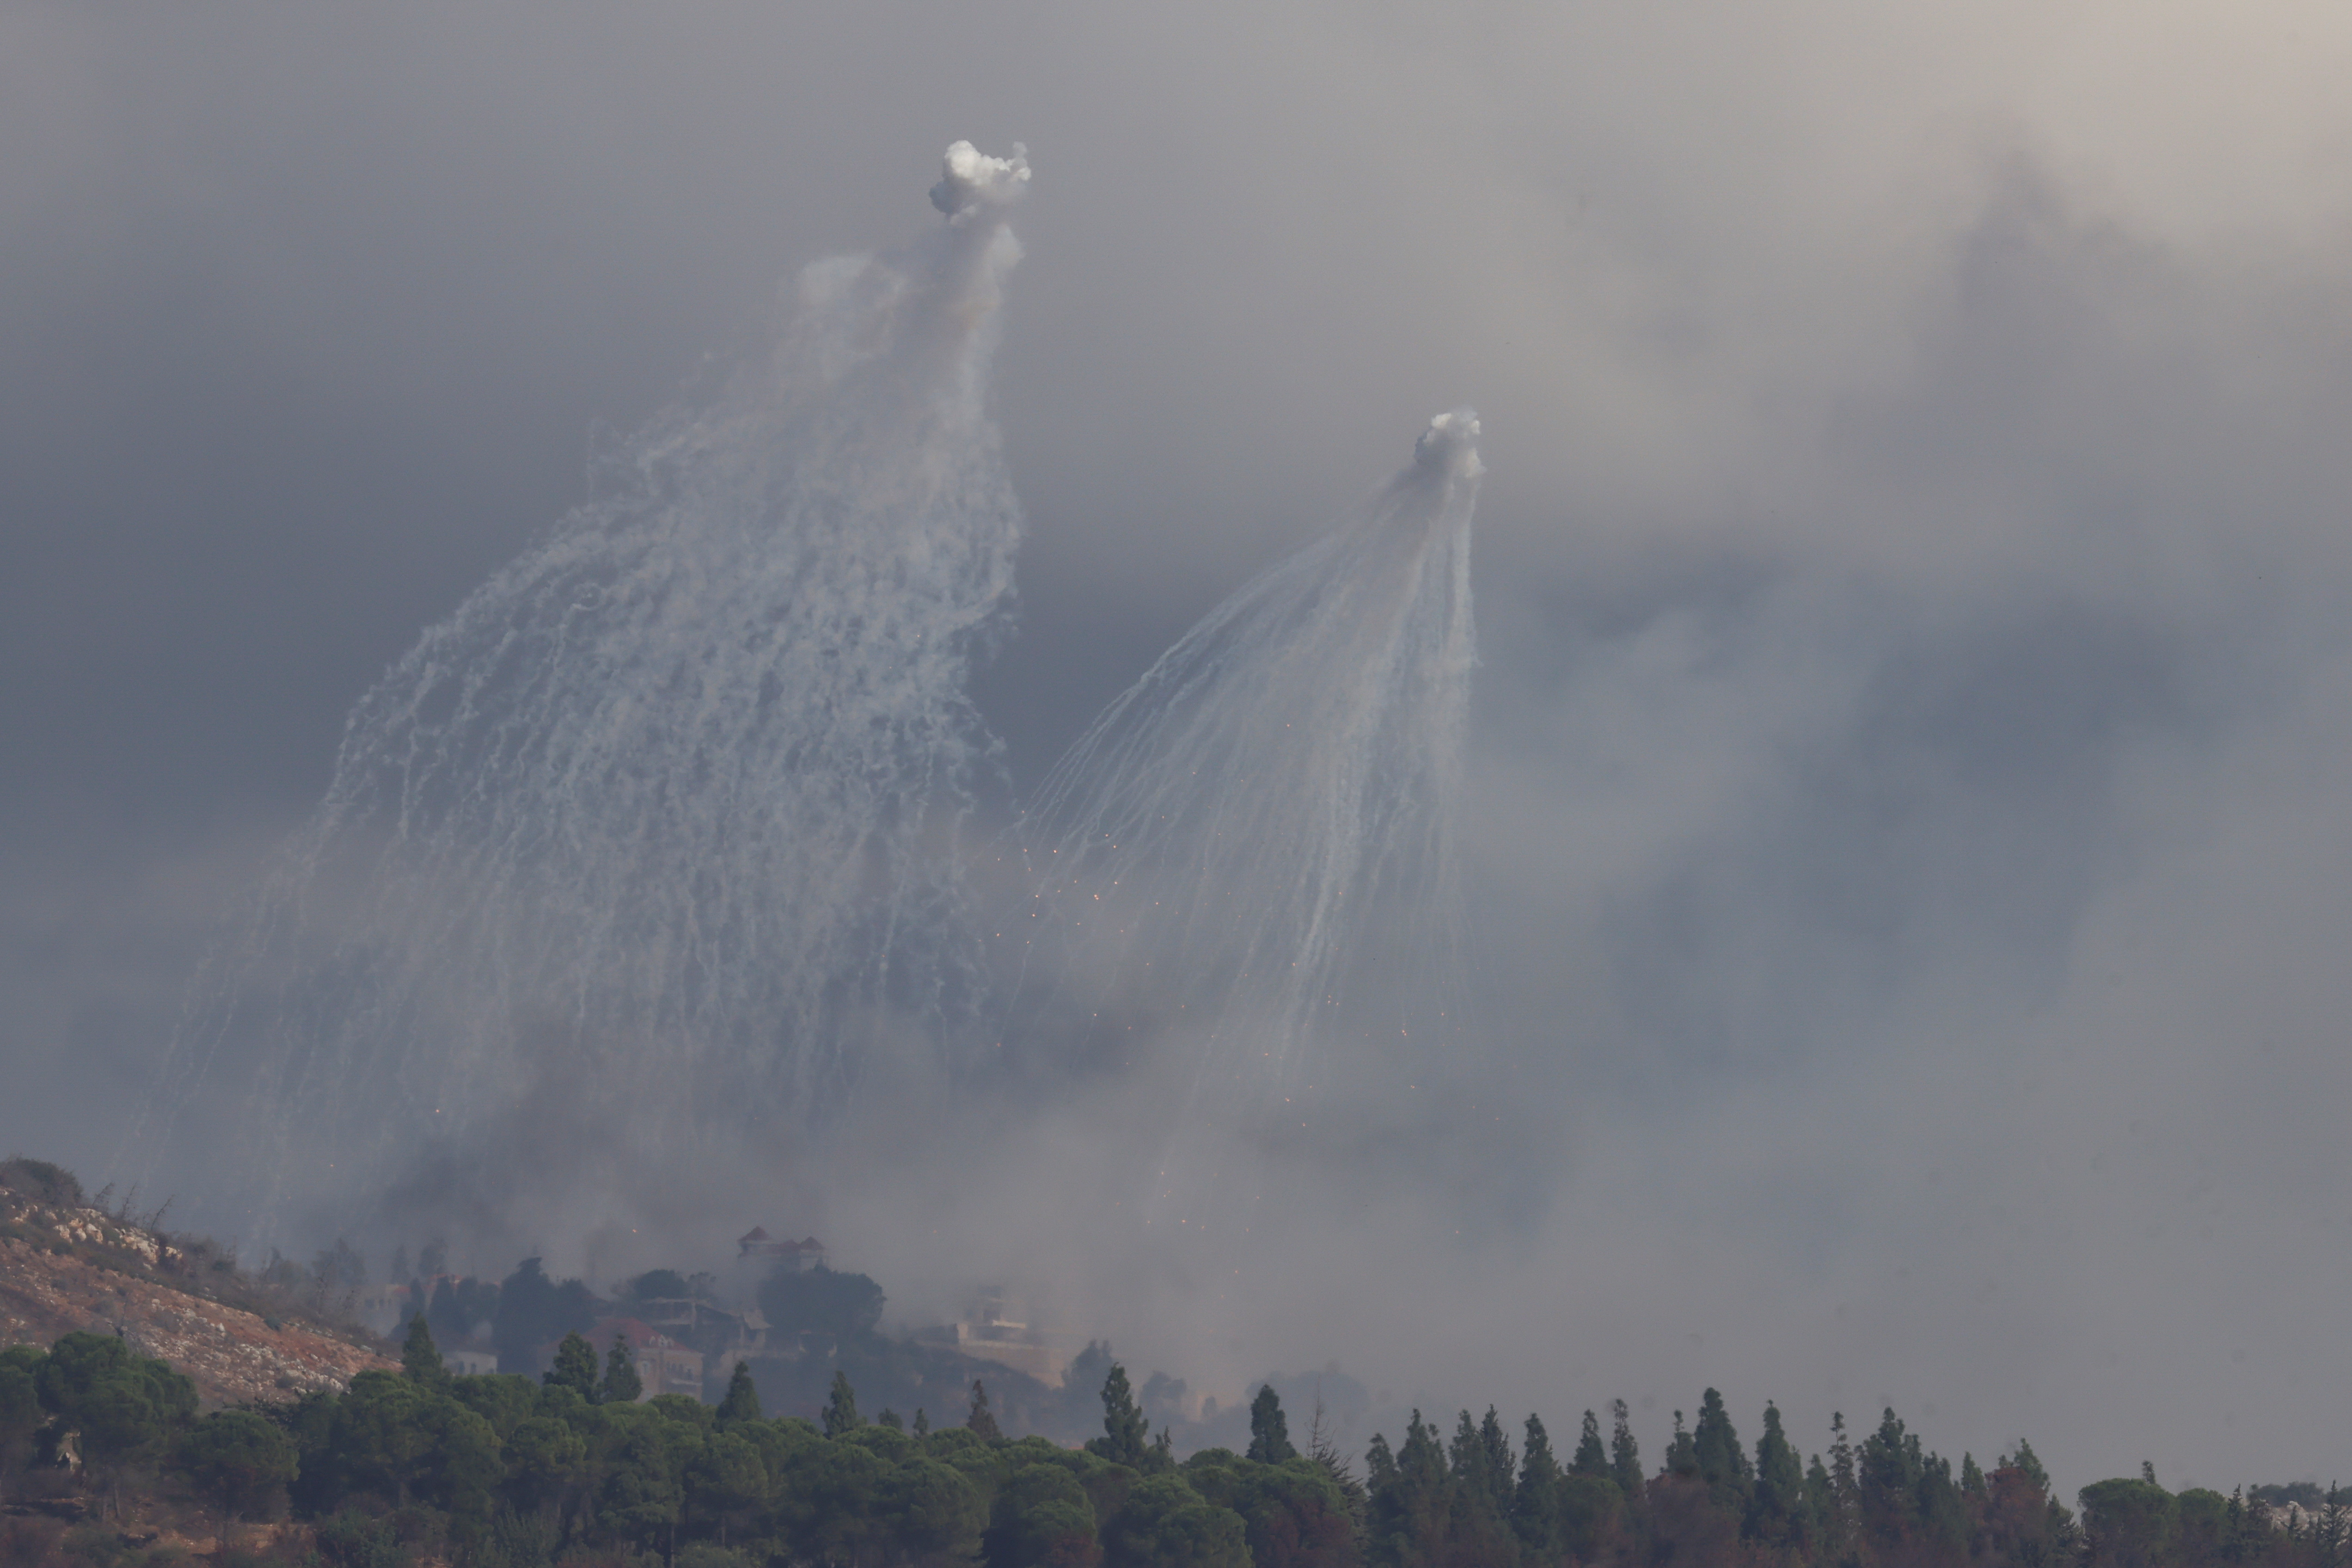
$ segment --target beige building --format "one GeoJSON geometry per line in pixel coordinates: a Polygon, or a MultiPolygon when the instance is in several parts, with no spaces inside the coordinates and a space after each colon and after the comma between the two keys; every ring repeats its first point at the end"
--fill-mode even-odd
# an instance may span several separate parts
{"type": "Polygon", "coordinates": [[[704,1354],[635,1318],[615,1318],[600,1321],[587,1336],[601,1359],[608,1356],[616,1338],[625,1337],[641,1385],[640,1401],[665,1394],[683,1394],[700,1400],[703,1395],[704,1354]]]}
{"type": "Polygon", "coordinates": [[[965,1314],[949,1326],[940,1336],[962,1354],[1003,1364],[1053,1386],[1060,1384],[1068,1358],[1055,1347],[1053,1337],[1029,1321],[1025,1309],[999,1288],[979,1291],[965,1314]]]}

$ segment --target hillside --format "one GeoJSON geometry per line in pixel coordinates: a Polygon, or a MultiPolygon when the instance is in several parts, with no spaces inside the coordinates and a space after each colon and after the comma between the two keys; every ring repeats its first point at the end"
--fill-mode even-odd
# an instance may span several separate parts
{"type": "Polygon", "coordinates": [[[397,1365],[358,1331],[337,1329],[272,1300],[226,1259],[179,1245],[174,1238],[88,1205],[68,1175],[45,1194],[26,1191],[23,1180],[0,1186],[0,1346],[27,1344],[45,1348],[73,1330],[119,1334],[136,1352],[165,1361],[193,1380],[208,1407],[284,1398],[315,1389],[342,1389],[360,1370],[397,1365]]]}

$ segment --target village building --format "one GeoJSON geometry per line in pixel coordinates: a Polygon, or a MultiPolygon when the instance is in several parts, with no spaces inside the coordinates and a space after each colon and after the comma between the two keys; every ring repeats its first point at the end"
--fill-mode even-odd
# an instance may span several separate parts
{"type": "Polygon", "coordinates": [[[934,1342],[951,1345],[961,1354],[1006,1365],[1050,1385],[1059,1385],[1069,1358],[1055,1347],[1055,1337],[1031,1322],[1026,1310],[1000,1288],[977,1291],[965,1313],[951,1323],[924,1335],[934,1342]]]}
{"type": "Polygon", "coordinates": [[[616,1340],[625,1338],[641,1386],[640,1402],[665,1394],[683,1394],[699,1400],[703,1397],[705,1356],[701,1352],[634,1317],[615,1317],[600,1320],[586,1336],[601,1360],[608,1356],[616,1340]]]}

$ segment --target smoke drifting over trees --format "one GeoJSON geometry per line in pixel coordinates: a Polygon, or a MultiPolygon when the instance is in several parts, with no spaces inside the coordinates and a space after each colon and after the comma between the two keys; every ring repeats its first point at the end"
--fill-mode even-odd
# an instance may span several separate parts
{"type": "MultiPolygon", "coordinates": [[[[1394,1404],[1575,1412],[1623,1392],[1645,1436],[1698,1387],[1819,1437],[1832,1413],[1898,1408],[1953,1450],[1996,1456],[2029,1429],[2071,1489],[2151,1459],[2168,1487],[2302,1473],[2333,1438],[2347,1388],[2315,1303],[2344,1291],[2347,898],[2347,546],[2344,21],[2284,4],[2214,16],[2000,5],[1895,13],[1855,7],[1126,13],[1048,5],[970,29],[852,6],[658,19],[619,8],[267,22],[226,5],[140,19],[27,10],[1,20],[3,483],[12,568],[0,575],[0,1003],[16,1142],[109,1178],[215,922],[327,791],[343,716],[406,648],[583,500],[585,431],[644,428],[702,353],[746,342],[779,278],[904,237],[951,140],[1038,153],[989,415],[1026,522],[1018,622],[976,674],[970,702],[1003,746],[970,785],[992,829],[1109,702],[1227,595],[1340,517],[1438,407],[1477,402],[1484,458],[1460,851],[1469,1022],[1428,1070],[1326,1085],[1311,1126],[1238,1135],[1214,1168],[1256,1204],[1245,1230],[1147,1226],[1152,1144],[1190,1081],[1112,1059],[1031,1100],[932,1091],[899,1036],[876,1053],[877,1112],[824,1159],[780,1136],[763,1167],[665,1168],[600,1101],[596,1058],[561,1052],[482,1136],[506,1163],[462,1168],[424,1145],[392,1199],[478,1233],[562,1209],[583,1166],[626,1205],[569,1226],[552,1276],[701,1266],[786,1205],[924,1312],[971,1279],[1054,1280],[1059,1318],[1129,1324],[1121,1351],[1236,1399],[1269,1367],[1381,1367],[1394,1404]]],[[[249,1168],[232,1105],[192,1101],[165,1184],[200,1227],[249,1168]]],[[[493,1271],[557,1238],[552,1226],[468,1263],[493,1271]]]]}

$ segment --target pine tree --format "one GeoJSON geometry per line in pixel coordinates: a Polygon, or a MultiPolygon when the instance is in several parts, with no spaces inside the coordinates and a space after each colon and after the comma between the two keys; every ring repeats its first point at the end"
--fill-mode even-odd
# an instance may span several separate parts
{"type": "Polygon", "coordinates": [[[1376,1440],[1367,1459],[1372,1473],[1369,1510],[1371,1558],[1381,1568],[1430,1568],[1451,1558],[1450,1522],[1454,1499],[1445,1452],[1435,1431],[1415,1410],[1392,1460],[1383,1442],[1376,1440]]]}
{"type": "Polygon", "coordinates": [[[1478,1441],[1484,1456],[1481,1469],[1487,1489],[1487,1495],[1499,1517],[1508,1518],[1514,1499],[1516,1459],[1495,1407],[1490,1405],[1478,1427],[1478,1441]]]}
{"type": "Polygon", "coordinates": [[[1900,1550],[1913,1536],[1919,1522],[1920,1489],[1926,1468],[1918,1442],[1890,1408],[1885,1408],[1880,1427],[1864,1440],[1855,1452],[1860,1522],[1872,1545],[1890,1552],[1900,1550]]]}
{"type": "Polygon", "coordinates": [[[1664,1469],[1666,1473],[1678,1476],[1696,1476],[1699,1470],[1696,1446],[1691,1434],[1685,1427],[1684,1412],[1678,1409],[1673,1413],[1673,1430],[1664,1458],[1664,1469]]]}
{"type": "Polygon", "coordinates": [[[1487,1452],[1481,1440],[1478,1427],[1466,1409],[1459,1412],[1456,1428],[1448,1447],[1451,1478],[1466,1500],[1491,1507],[1495,1493],[1487,1452]]]}
{"type": "Polygon", "coordinates": [[[617,1405],[636,1402],[644,1393],[642,1382],[635,1367],[634,1356],[625,1334],[617,1334],[608,1353],[604,1377],[598,1394],[599,1403],[617,1405]]]}
{"type": "Polygon", "coordinates": [[[1149,1445],[1149,1426],[1137,1405],[1129,1381],[1122,1364],[1113,1362],[1101,1390],[1105,1436],[1086,1444],[1087,1450],[1116,1463],[1141,1470],[1149,1445]]]}
{"type": "Polygon", "coordinates": [[[976,1378],[973,1383],[971,1405],[966,1427],[986,1441],[993,1442],[1001,1440],[1003,1435],[992,1414],[983,1383],[976,1378]]]}
{"type": "Polygon", "coordinates": [[[1374,1489],[1392,1483],[1397,1476],[1398,1468],[1394,1456],[1384,1436],[1376,1432],[1369,1444],[1365,1456],[1369,1485],[1374,1489]]]}
{"type": "Polygon", "coordinates": [[[1249,1460],[1271,1464],[1281,1463],[1297,1457],[1297,1451],[1287,1436],[1286,1419],[1277,1394],[1269,1384],[1262,1385],[1253,1401],[1250,1413],[1251,1441],[1245,1456],[1249,1460]]]}
{"type": "Polygon", "coordinates": [[[1804,1476],[1804,1494],[1806,1522],[1816,1537],[1825,1541],[1831,1538],[1836,1511],[1833,1483],[1818,1453],[1811,1457],[1804,1476]]]}
{"type": "Polygon", "coordinates": [[[582,1334],[575,1331],[566,1333],[556,1352],[551,1368],[541,1377],[547,1386],[570,1386],[590,1404],[596,1403],[598,1374],[596,1357],[592,1343],[582,1334]]]}
{"type": "Polygon", "coordinates": [[[761,1417],[761,1401],[747,1361],[739,1360],[734,1363],[728,1387],[716,1414],[715,1424],[723,1426],[744,1421],[759,1421],[761,1417]]]}
{"type": "Polygon", "coordinates": [[[893,1431],[904,1431],[904,1423],[894,1408],[886,1406],[876,1418],[876,1423],[878,1426],[893,1431]]]}
{"type": "Polygon", "coordinates": [[[1744,1513],[1753,1479],[1748,1458],[1741,1447],[1719,1392],[1712,1387],[1704,1392],[1701,1410],[1693,1434],[1692,1453],[1698,1475],[1706,1482],[1717,1505],[1735,1513],[1744,1513]]]}
{"type": "Polygon", "coordinates": [[[403,1371],[407,1378],[433,1389],[446,1389],[450,1385],[451,1377],[432,1336],[426,1318],[421,1313],[411,1320],[402,1353],[403,1371]]]}
{"type": "MultiPolygon", "coordinates": [[[[1367,1515],[1368,1493],[1365,1484],[1356,1477],[1348,1460],[1339,1452],[1331,1435],[1319,1389],[1310,1424],[1307,1458],[1341,1493],[1358,1534],[1361,1533],[1367,1515]]],[[[1385,1440],[1375,1436],[1383,1456],[1387,1453],[1385,1440]]]]}
{"type": "Polygon", "coordinates": [[[854,1389],[845,1371],[836,1370],[831,1387],[829,1398],[822,1418],[823,1434],[828,1438],[842,1438],[864,1425],[856,1406],[854,1389]]]}
{"type": "Polygon", "coordinates": [[[925,1408],[919,1406],[914,1417],[912,1427],[913,1435],[919,1438],[927,1437],[930,1430],[930,1426],[925,1408]]]}
{"type": "Polygon", "coordinates": [[[1840,1412],[1833,1412],[1829,1474],[1831,1511],[1822,1523],[1832,1560],[1842,1559],[1852,1552],[1855,1543],[1858,1517],[1858,1486],[1854,1451],[1840,1412]]]}
{"type": "Polygon", "coordinates": [[[1964,1451],[1960,1482],[1962,1495],[1975,1504],[1981,1505],[1988,1494],[1987,1483],[1983,1472],[1974,1460],[1970,1452],[1964,1451]]]}
{"type": "Polygon", "coordinates": [[[1763,1432],[1757,1444],[1753,1487],[1746,1528],[1750,1538],[1775,1544],[1801,1548],[1806,1532],[1801,1526],[1808,1510],[1805,1477],[1793,1446],[1788,1442],[1777,1406],[1768,1400],[1763,1419],[1763,1432]]]}
{"type": "Polygon", "coordinates": [[[1607,1478],[1610,1473],[1609,1457],[1601,1438],[1595,1412],[1589,1408],[1583,1414],[1580,1436],[1569,1469],[1570,1474],[1596,1478],[1607,1478]]]}
{"type": "Polygon", "coordinates": [[[1611,1445],[1611,1474],[1631,1504],[1638,1505],[1643,1495],[1643,1479],[1638,1446],[1630,1426],[1630,1414],[1625,1401],[1621,1398],[1612,1402],[1612,1431],[1611,1445]]]}
{"type": "Polygon", "coordinates": [[[1527,1418],[1521,1460],[1511,1508],[1512,1526],[1528,1563],[1547,1564],[1559,1563],[1566,1552],[1559,1489],[1562,1473],[1551,1450],[1546,1430],[1538,1416],[1531,1413],[1527,1418]]]}

